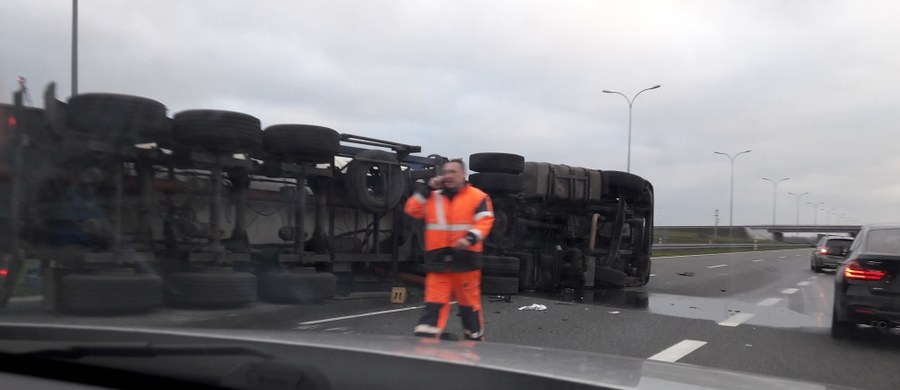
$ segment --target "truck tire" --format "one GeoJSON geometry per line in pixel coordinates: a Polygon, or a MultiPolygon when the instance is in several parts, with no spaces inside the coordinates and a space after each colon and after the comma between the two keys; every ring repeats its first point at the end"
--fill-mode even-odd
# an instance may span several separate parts
{"type": "Polygon", "coordinates": [[[481,285],[481,290],[483,294],[490,294],[505,295],[518,293],[518,289],[519,281],[517,277],[486,276],[482,276],[481,285]]]}
{"type": "Polygon", "coordinates": [[[172,134],[173,120],[167,117],[162,117],[152,123],[147,127],[140,129],[136,143],[157,143],[158,146],[168,148],[172,146],[173,142],[172,134]]]}
{"type": "Polygon", "coordinates": [[[519,274],[520,264],[520,259],[516,257],[484,256],[484,263],[483,272],[488,275],[495,276],[516,276],[519,274]]]}
{"type": "Polygon", "coordinates": [[[608,191],[614,193],[621,191],[626,193],[639,194],[644,190],[646,183],[644,179],[636,175],[619,171],[601,171],[601,180],[604,184],[604,187],[608,186],[608,191]]]}
{"type": "Polygon", "coordinates": [[[403,173],[394,155],[385,151],[367,150],[357,154],[355,159],[349,163],[343,179],[349,200],[360,209],[372,213],[385,213],[398,205],[402,197],[406,195],[407,177],[403,173]],[[392,179],[386,184],[388,176],[392,179]]]}
{"type": "Polygon", "coordinates": [[[469,175],[469,182],[474,186],[489,194],[514,193],[522,192],[524,188],[523,178],[519,174],[497,173],[477,173],[469,175]]]}
{"type": "Polygon", "coordinates": [[[497,173],[518,174],[524,172],[524,157],[519,155],[504,153],[476,153],[469,156],[469,166],[471,170],[483,173],[497,173]]]}
{"type": "Polygon", "coordinates": [[[228,111],[214,110],[187,110],[175,114],[173,125],[173,134],[176,141],[186,146],[206,150],[211,152],[231,154],[238,153],[254,153],[260,150],[262,145],[262,132],[259,119],[246,114],[228,111]]]}
{"type": "Polygon", "coordinates": [[[265,151],[274,156],[286,160],[319,163],[332,163],[340,148],[340,134],[335,130],[320,126],[296,124],[282,124],[267,127],[263,133],[263,142],[265,151]]]}
{"type": "Polygon", "coordinates": [[[209,272],[182,272],[172,274],[166,277],[166,299],[170,304],[179,306],[214,307],[237,306],[257,301],[257,277],[251,273],[237,272],[225,272],[221,273],[209,272]]]}
{"type": "Polygon", "coordinates": [[[595,286],[619,289],[626,287],[628,279],[627,275],[624,272],[607,267],[598,267],[595,271],[595,286]]]}
{"type": "Polygon", "coordinates": [[[260,296],[266,301],[278,303],[303,303],[320,302],[325,299],[334,297],[337,285],[335,275],[328,273],[320,273],[310,272],[306,273],[278,272],[270,272],[259,275],[259,288],[260,296]]]}
{"type": "Polygon", "coordinates": [[[162,280],[159,276],[151,274],[112,274],[108,275],[100,274],[70,274],[60,278],[59,293],[60,310],[64,312],[89,313],[107,313],[127,311],[145,311],[162,306],[162,280]]]}
{"type": "Polygon", "coordinates": [[[69,100],[67,108],[67,122],[72,129],[123,143],[135,143],[142,132],[152,131],[153,126],[158,126],[166,117],[166,109],[163,104],[155,100],[134,96],[104,93],[90,93],[72,96],[69,100]]]}

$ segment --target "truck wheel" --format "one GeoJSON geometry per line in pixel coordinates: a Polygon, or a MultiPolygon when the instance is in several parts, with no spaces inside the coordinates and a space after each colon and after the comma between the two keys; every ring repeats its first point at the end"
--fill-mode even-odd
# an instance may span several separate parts
{"type": "Polygon", "coordinates": [[[518,174],[524,172],[524,157],[519,155],[504,153],[476,153],[469,156],[469,166],[471,170],[483,173],[497,173],[518,174]]]}
{"type": "Polygon", "coordinates": [[[253,302],[257,299],[257,277],[251,273],[237,272],[226,272],[222,273],[206,272],[184,272],[169,275],[166,279],[166,300],[170,303],[177,306],[191,306],[212,307],[235,306],[253,302]]]}
{"type": "Polygon", "coordinates": [[[488,193],[515,193],[522,192],[524,188],[523,180],[521,176],[516,174],[500,173],[476,173],[469,175],[469,182],[474,186],[488,193]]]}
{"type": "Polygon", "coordinates": [[[263,133],[263,142],[265,151],[272,155],[286,160],[311,162],[316,163],[331,163],[338,152],[340,147],[340,134],[335,130],[321,126],[293,124],[268,126],[263,133]]]}
{"type": "Polygon", "coordinates": [[[501,295],[518,293],[518,289],[519,281],[517,277],[486,276],[482,276],[481,285],[481,291],[485,294],[494,294],[501,295]]]}
{"type": "Polygon", "coordinates": [[[516,276],[519,274],[520,266],[520,259],[516,257],[484,256],[484,262],[483,273],[494,276],[516,276]]]}
{"type": "Polygon", "coordinates": [[[151,274],[108,274],[71,274],[60,278],[59,293],[60,310],[66,312],[95,313],[107,313],[125,311],[144,311],[162,306],[162,280],[159,276],[151,274]]]}
{"type": "Polygon", "coordinates": [[[348,164],[346,172],[343,178],[349,199],[359,208],[365,211],[373,213],[385,213],[398,205],[407,188],[406,178],[397,162],[396,157],[391,153],[375,150],[366,150],[357,154],[355,159],[348,164]]]}
{"type": "Polygon", "coordinates": [[[608,185],[608,192],[616,192],[616,190],[628,193],[641,194],[645,187],[645,180],[637,175],[619,171],[601,171],[601,180],[606,190],[608,185]]]}
{"type": "Polygon", "coordinates": [[[624,272],[606,267],[600,267],[595,270],[595,285],[604,287],[620,289],[626,287],[628,277],[624,272]]]}
{"type": "Polygon", "coordinates": [[[262,141],[262,132],[259,119],[246,114],[228,111],[214,110],[188,110],[177,113],[174,117],[173,129],[175,140],[183,145],[206,150],[217,153],[254,153],[261,149],[262,141]]]}
{"type": "Polygon", "coordinates": [[[166,109],[164,105],[157,101],[141,97],[125,95],[104,93],[91,93],[72,96],[69,100],[67,108],[67,121],[69,125],[73,129],[124,143],[136,143],[139,135],[144,132],[152,132],[154,126],[159,126],[166,118],[166,109]]]}

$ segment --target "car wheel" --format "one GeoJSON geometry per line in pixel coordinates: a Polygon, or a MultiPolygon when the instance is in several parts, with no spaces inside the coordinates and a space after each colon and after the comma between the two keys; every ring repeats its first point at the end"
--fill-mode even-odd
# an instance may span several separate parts
{"type": "Polygon", "coordinates": [[[469,166],[473,171],[484,173],[497,173],[518,174],[524,172],[524,157],[519,155],[504,153],[478,153],[470,155],[469,166]]]}
{"type": "MultiPolygon", "coordinates": [[[[851,322],[843,321],[838,320],[834,312],[832,316],[831,333],[831,337],[839,339],[849,337],[856,329],[856,324],[851,322]]],[[[835,312],[837,309],[835,307],[835,312]]]]}

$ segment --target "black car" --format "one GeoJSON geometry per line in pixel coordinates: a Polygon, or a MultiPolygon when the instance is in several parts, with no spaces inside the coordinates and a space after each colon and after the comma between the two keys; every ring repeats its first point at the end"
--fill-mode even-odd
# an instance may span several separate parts
{"type": "Polygon", "coordinates": [[[900,326],[900,281],[897,277],[900,272],[900,224],[864,225],[850,248],[846,258],[836,271],[833,315],[831,333],[833,337],[840,338],[848,335],[856,329],[858,323],[883,328],[900,326]]]}
{"type": "Polygon", "coordinates": [[[820,239],[810,257],[810,269],[816,272],[821,272],[823,268],[837,268],[844,259],[846,252],[849,248],[854,240],[852,237],[842,236],[825,236],[820,239]]]}

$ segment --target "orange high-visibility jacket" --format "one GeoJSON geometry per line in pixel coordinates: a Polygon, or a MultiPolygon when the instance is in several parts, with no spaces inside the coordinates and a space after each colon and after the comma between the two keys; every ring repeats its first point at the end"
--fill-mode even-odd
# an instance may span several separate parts
{"type": "Polygon", "coordinates": [[[424,219],[426,224],[425,231],[426,270],[430,271],[445,268],[454,271],[464,271],[482,268],[481,254],[484,240],[489,234],[494,221],[493,207],[488,195],[467,183],[451,198],[441,190],[432,191],[427,199],[422,193],[417,192],[407,200],[403,210],[413,218],[424,219]],[[460,252],[451,249],[460,238],[467,238],[471,244],[460,252]]]}

